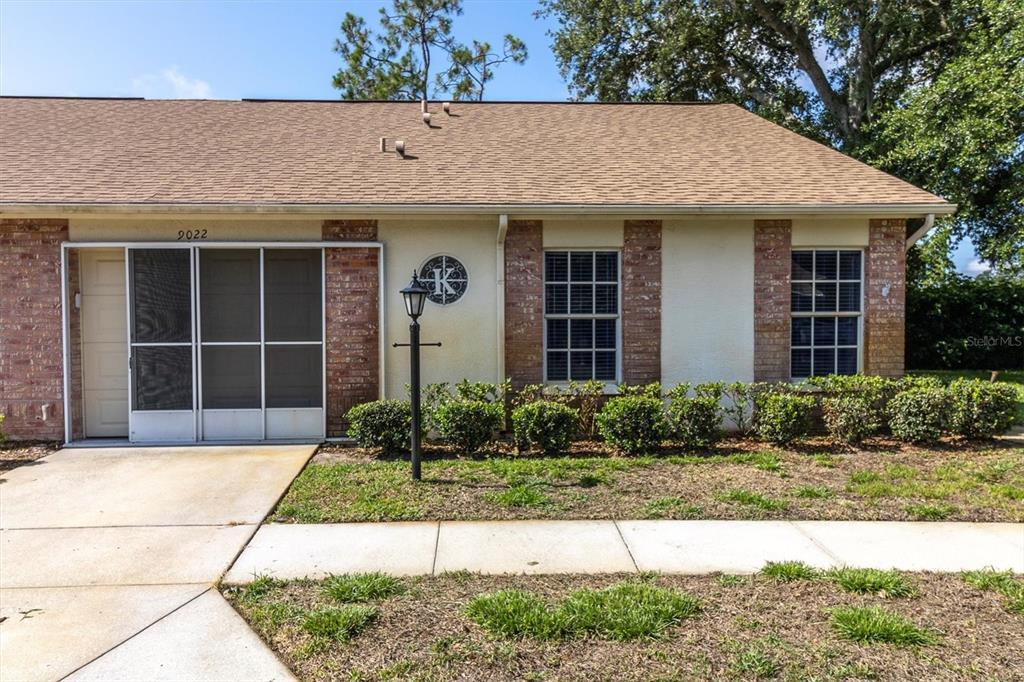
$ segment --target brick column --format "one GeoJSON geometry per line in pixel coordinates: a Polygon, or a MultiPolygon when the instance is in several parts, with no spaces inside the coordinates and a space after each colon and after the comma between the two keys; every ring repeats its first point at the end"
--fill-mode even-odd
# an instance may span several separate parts
{"type": "Polygon", "coordinates": [[[64,438],[63,407],[62,335],[60,256],[60,244],[68,238],[68,220],[48,219],[0,219],[0,410],[5,416],[3,431],[9,438],[59,440],[64,438]]]}
{"type": "Polygon", "coordinates": [[[754,220],[754,381],[788,381],[790,377],[790,286],[792,229],[790,220],[754,220]]]}
{"type": "Polygon", "coordinates": [[[69,249],[67,256],[68,326],[69,358],[69,400],[71,432],[71,440],[84,439],[83,380],[81,315],[80,308],[75,305],[75,294],[81,292],[79,249],[69,249]]]}
{"type": "Polygon", "coordinates": [[[904,370],[905,328],[905,257],[906,219],[872,219],[869,225],[869,244],[865,256],[865,291],[863,369],[866,374],[893,377],[902,377],[904,370]]]}
{"type": "Polygon", "coordinates": [[[627,383],[644,384],[661,380],[661,314],[662,222],[658,220],[627,220],[624,224],[624,243],[622,255],[622,380],[627,383]]]}
{"type": "MultiPolygon", "coordinates": [[[[326,330],[327,434],[331,437],[345,436],[347,428],[345,416],[350,407],[379,398],[379,309],[379,249],[366,247],[325,248],[325,286],[326,330]]],[[[324,220],[322,233],[324,241],[374,241],[377,236],[377,223],[373,220],[324,220]]]]}
{"type": "Polygon", "coordinates": [[[543,382],[543,221],[531,220],[510,220],[505,242],[505,371],[515,388],[543,382]]]}

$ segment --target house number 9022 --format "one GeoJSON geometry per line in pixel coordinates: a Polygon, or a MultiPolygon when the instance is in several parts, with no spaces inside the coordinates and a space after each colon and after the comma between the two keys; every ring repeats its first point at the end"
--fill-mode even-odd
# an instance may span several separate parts
{"type": "Polygon", "coordinates": [[[177,240],[181,241],[184,240],[206,240],[208,229],[190,229],[188,230],[178,230],[177,235],[177,240]]]}

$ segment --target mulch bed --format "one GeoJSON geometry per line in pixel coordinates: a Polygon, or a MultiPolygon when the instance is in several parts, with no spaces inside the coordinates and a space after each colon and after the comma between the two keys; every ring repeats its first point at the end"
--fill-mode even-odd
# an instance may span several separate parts
{"type": "Polygon", "coordinates": [[[59,442],[51,441],[9,441],[0,443],[0,472],[10,470],[33,462],[57,450],[61,447],[59,442]]]}
{"type": "MultiPolygon", "coordinates": [[[[1024,617],[1006,611],[997,595],[969,587],[957,575],[907,574],[920,591],[918,598],[895,599],[847,594],[828,581],[776,583],[759,576],[743,578],[736,585],[724,585],[714,576],[660,576],[653,579],[658,585],[680,589],[703,600],[703,613],[671,629],[663,639],[615,643],[592,637],[566,641],[494,640],[461,613],[466,602],[475,595],[501,589],[525,589],[553,601],[580,587],[605,587],[624,576],[586,576],[494,577],[460,574],[406,580],[407,592],[377,604],[379,615],[370,626],[349,643],[331,642],[322,650],[303,649],[310,639],[295,620],[270,625],[228,589],[225,595],[302,680],[608,680],[625,681],[751,679],[822,680],[1024,680],[1024,617]],[[842,640],[830,629],[828,609],[839,606],[883,606],[941,634],[939,645],[904,649],[886,644],[862,645],[842,640]],[[753,649],[771,662],[767,676],[755,676],[745,655],[753,649]]],[[[261,600],[260,605],[287,605],[299,613],[331,604],[315,582],[303,581],[275,588],[261,600]]]]}

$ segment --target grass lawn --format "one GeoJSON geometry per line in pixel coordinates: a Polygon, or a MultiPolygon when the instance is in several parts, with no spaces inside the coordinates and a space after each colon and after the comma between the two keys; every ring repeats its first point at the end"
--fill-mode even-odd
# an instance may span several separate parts
{"type": "Polygon", "coordinates": [[[372,452],[356,449],[322,448],[269,517],[270,521],[311,523],[431,519],[782,519],[1024,521],[1024,448],[1007,441],[988,443],[949,442],[927,449],[903,446],[889,441],[877,441],[858,451],[836,448],[823,439],[809,441],[795,450],[772,449],[754,441],[733,439],[697,456],[668,450],[650,457],[617,457],[598,443],[576,443],[568,456],[553,458],[529,457],[459,458],[440,448],[428,448],[421,484],[410,482],[408,461],[375,459],[372,452]]]}
{"type": "Polygon", "coordinates": [[[485,576],[463,573],[400,580],[377,575],[336,576],[326,581],[279,582],[263,578],[246,587],[225,589],[225,596],[303,681],[322,680],[609,680],[622,681],[719,680],[1018,680],[1024,655],[1024,604],[1016,612],[1004,592],[1024,587],[1024,578],[995,573],[956,575],[847,570],[844,574],[811,572],[794,578],[791,571],[750,576],[485,576]]]}

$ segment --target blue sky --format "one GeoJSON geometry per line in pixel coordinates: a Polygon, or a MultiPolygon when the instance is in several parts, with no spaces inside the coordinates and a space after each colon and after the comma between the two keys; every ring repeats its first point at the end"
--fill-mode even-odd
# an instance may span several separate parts
{"type": "MultiPolygon", "coordinates": [[[[338,97],[330,82],[341,61],[332,50],[345,11],[363,15],[374,28],[380,2],[365,0],[220,1],[216,2],[183,1],[113,2],[0,0],[0,95],[24,95],[182,97],[230,99],[259,98],[330,99],[338,97]]],[[[550,21],[534,19],[535,0],[464,0],[464,14],[455,21],[454,32],[461,41],[485,40],[499,46],[503,35],[510,32],[526,41],[530,55],[525,65],[502,66],[486,91],[489,100],[563,100],[569,96],[550,49],[550,21]]],[[[971,243],[962,243],[954,258],[961,271],[978,271],[971,243]]]]}

